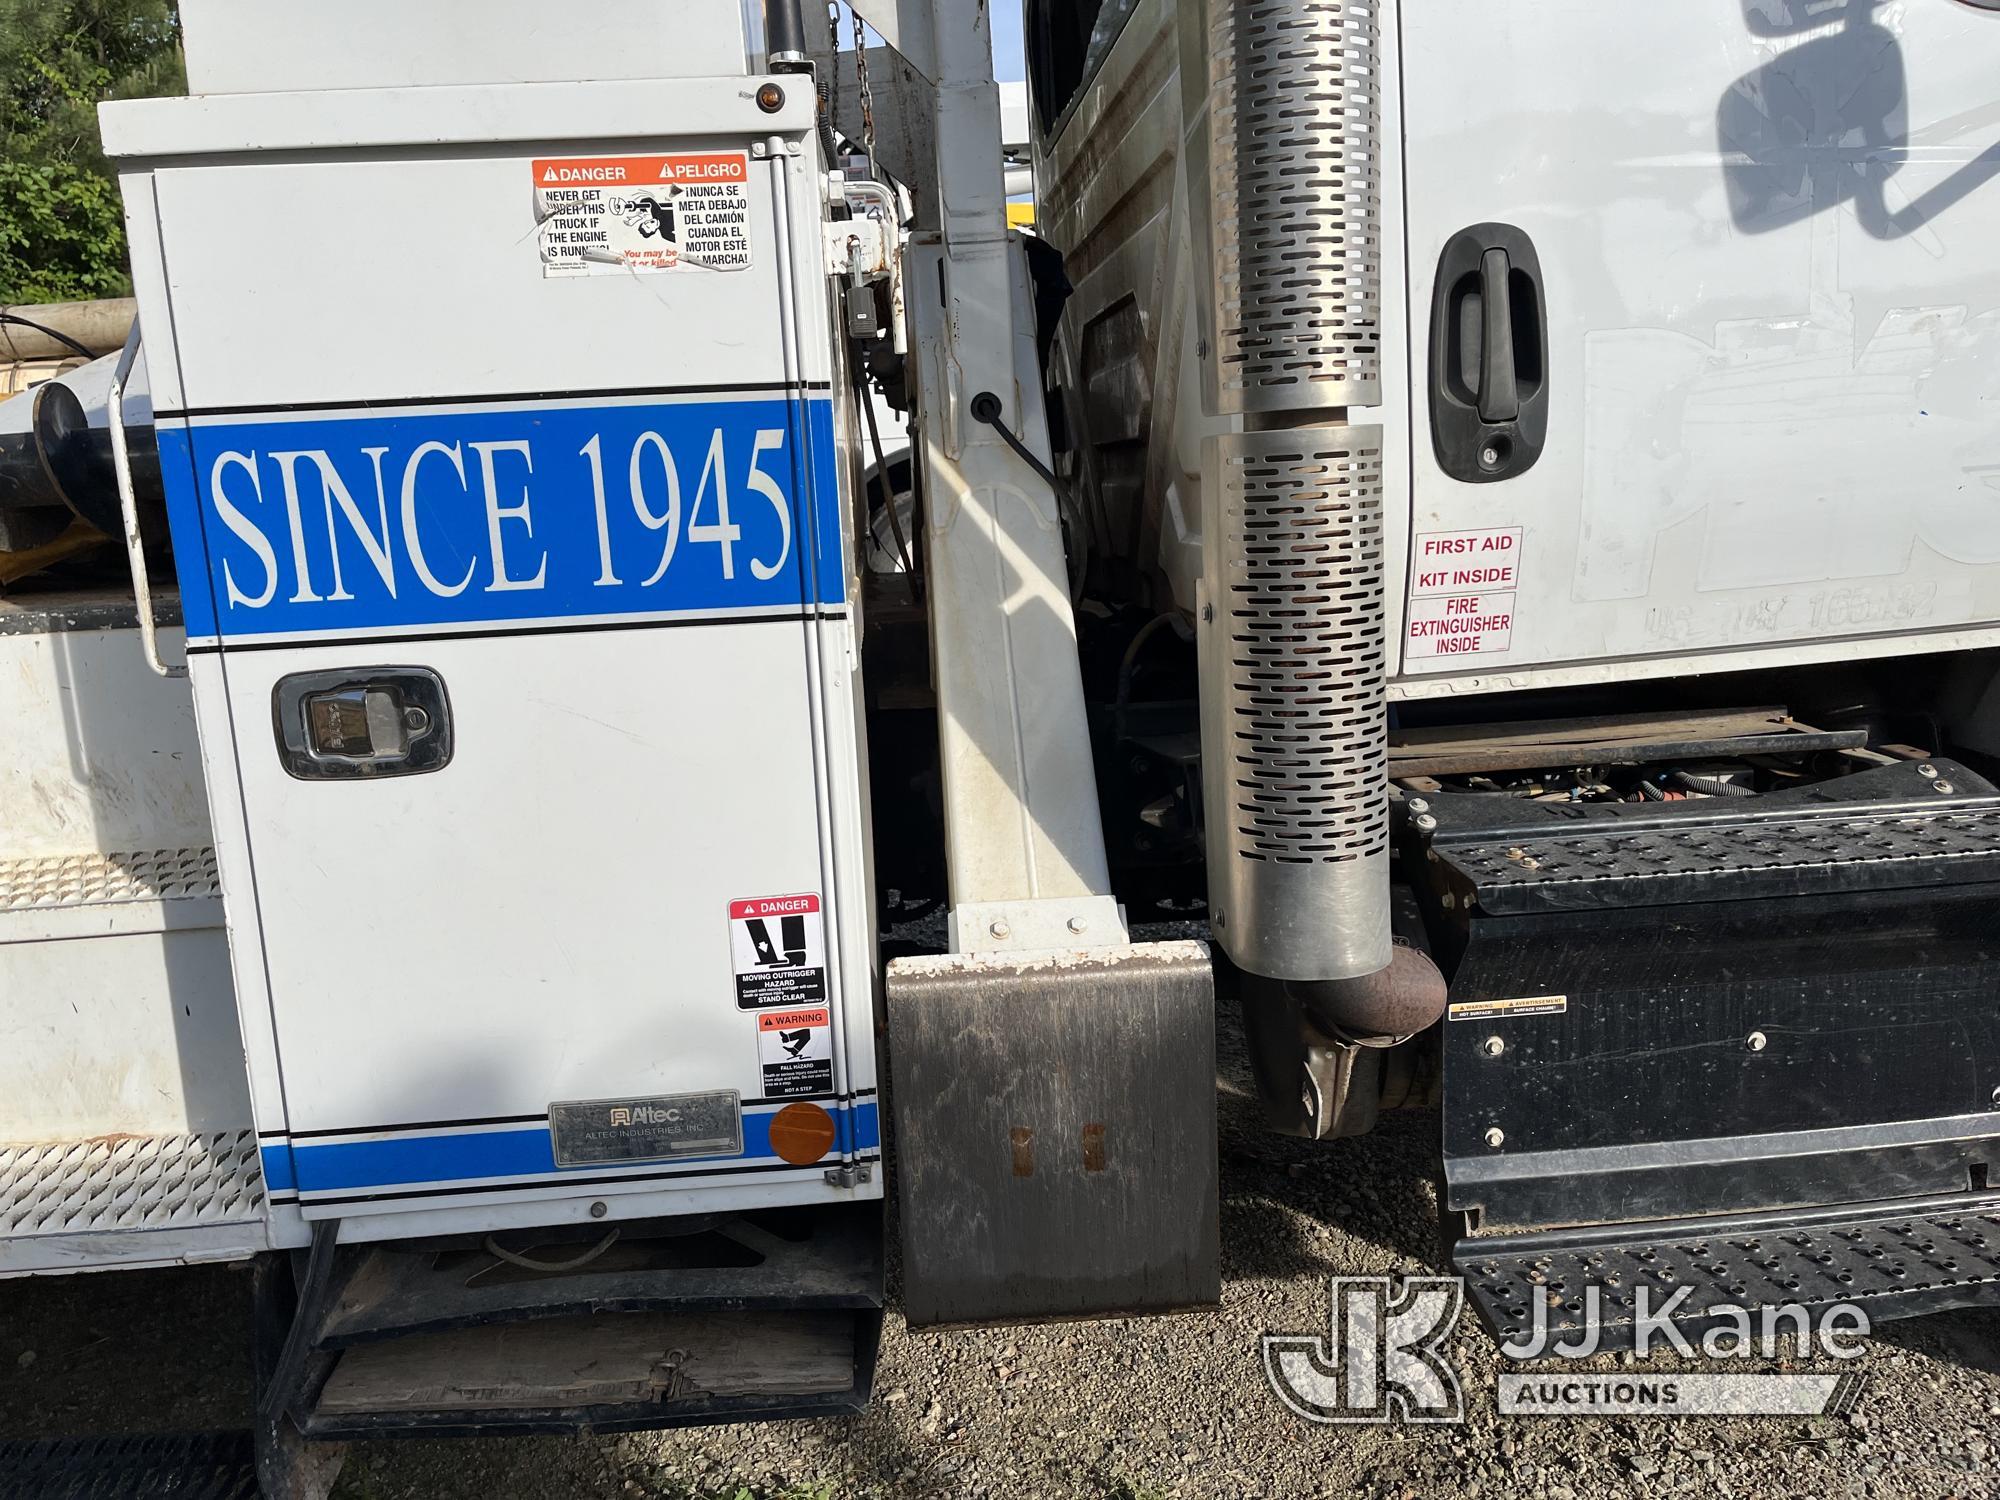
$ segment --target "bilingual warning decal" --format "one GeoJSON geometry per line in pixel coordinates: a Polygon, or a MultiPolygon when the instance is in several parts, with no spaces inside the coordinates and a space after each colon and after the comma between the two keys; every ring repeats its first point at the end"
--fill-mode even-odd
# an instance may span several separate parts
{"type": "Polygon", "coordinates": [[[820,896],[809,893],[775,897],[741,899],[730,902],[730,935],[737,1005],[741,1010],[825,1004],[828,998],[820,896]]]}
{"type": "Polygon", "coordinates": [[[541,259],[546,277],[664,271],[690,268],[726,271],[744,270],[751,264],[749,210],[749,157],[743,151],[617,157],[536,159],[531,163],[541,259]]]}
{"type": "Polygon", "coordinates": [[[814,1007],[763,1012],[757,1016],[759,1052],[763,1095],[766,1099],[833,1093],[831,1011],[825,1006],[814,1007]]]}
{"type": "Polygon", "coordinates": [[[1449,1018],[1454,1021],[1515,1018],[1567,1014],[1567,995],[1545,995],[1502,999],[1452,1002],[1448,1007],[1449,1018]]]}
{"type": "Polygon", "coordinates": [[[1406,630],[1406,658],[1416,660],[1501,653],[1510,649],[1523,529],[1508,528],[1417,534],[1406,630]]]}

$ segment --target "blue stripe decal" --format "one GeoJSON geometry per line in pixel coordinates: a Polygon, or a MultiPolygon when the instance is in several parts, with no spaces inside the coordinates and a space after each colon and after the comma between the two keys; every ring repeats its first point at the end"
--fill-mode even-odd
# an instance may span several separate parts
{"type": "Polygon", "coordinates": [[[281,632],[333,632],[841,604],[845,594],[831,400],[770,397],[554,407],[513,403],[470,412],[416,409],[161,425],[156,433],[190,636],[228,641],[281,632]]]}
{"type": "Polygon", "coordinates": [[[881,1143],[876,1103],[864,1100],[838,1113],[839,1131],[838,1147],[842,1153],[851,1154],[878,1148],[881,1143]]]}
{"type": "Polygon", "coordinates": [[[262,1147],[260,1151],[261,1164],[267,1192],[288,1191],[297,1188],[290,1147],[281,1143],[262,1147]]]}
{"type": "MultiPolygon", "coordinates": [[[[557,1169],[547,1127],[323,1144],[293,1143],[286,1163],[281,1146],[263,1149],[267,1184],[273,1190],[291,1187],[294,1163],[297,1186],[306,1193],[327,1192],[522,1176],[560,1176],[561,1170],[604,1172],[610,1164],[594,1164],[589,1168],[557,1169]]],[[[880,1145],[878,1110],[873,1100],[833,1107],[838,1125],[837,1150],[844,1154],[872,1149],[880,1145]]],[[[773,1113],[747,1113],[743,1119],[744,1151],[737,1157],[673,1158],[675,1162],[750,1160],[772,1157],[768,1127],[773,1113]]]]}

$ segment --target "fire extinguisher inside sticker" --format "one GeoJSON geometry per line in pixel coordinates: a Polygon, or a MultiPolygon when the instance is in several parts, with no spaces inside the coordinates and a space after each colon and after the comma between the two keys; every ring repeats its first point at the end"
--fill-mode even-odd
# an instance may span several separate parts
{"type": "Polygon", "coordinates": [[[757,1019],[763,1097],[772,1098],[828,1094],[833,1091],[833,1077],[830,1011],[826,1006],[760,1012],[757,1019]]]}
{"type": "Polygon", "coordinates": [[[775,897],[742,899],[730,902],[730,935],[737,1006],[743,1010],[823,1004],[828,1000],[821,902],[817,893],[775,897]]]}

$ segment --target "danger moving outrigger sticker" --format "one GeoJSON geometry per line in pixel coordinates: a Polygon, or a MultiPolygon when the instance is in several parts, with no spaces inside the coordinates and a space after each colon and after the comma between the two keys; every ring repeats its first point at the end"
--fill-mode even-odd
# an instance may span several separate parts
{"type": "Polygon", "coordinates": [[[751,265],[748,154],[739,150],[621,157],[536,159],[532,161],[539,248],[546,277],[662,271],[691,267],[723,271],[743,270],[751,265]]]}
{"type": "Polygon", "coordinates": [[[730,902],[730,936],[737,1005],[744,1010],[824,1004],[828,998],[821,902],[816,892],[784,896],[741,899],[730,902]]]}
{"type": "Polygon", "coordinates": [[[830,1010],[824,1006],[768,1011],[757,1015],[759,1052],[763,1096],[769,1098],[833,1093],[832,1034],[830,1010]]]}

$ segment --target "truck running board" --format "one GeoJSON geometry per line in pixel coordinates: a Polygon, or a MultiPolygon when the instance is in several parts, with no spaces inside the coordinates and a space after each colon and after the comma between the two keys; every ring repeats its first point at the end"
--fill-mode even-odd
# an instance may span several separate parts
{"type": "Polygon", "coordinates": [[[1933,1200],[1856,1215],[1850,1210],[1818,1215],[1782,1214],[1715,1222],[1662,1223],[1460,1240],[1451,1257],[1482,1319],[1496,1334],[1510,1341],[1529,1338],[1541,1329],[1563,1342],[1613,1351],[1631,1347],[1641,1316],[1667,1319],[1693,1344],[1709,1329],[1734,1327],[1738,1321],[1722,1310],[1784,1304],[1815,1314],[1837,1304],[1855,1305],[1874,1322],[2000,1302],[2000,1195],[1950,1202],[1933,1200]]]}
{"type": "Polygon", "coordinates": [[[1452,983],[1443,1036],[1445,1199],[1452,1257],[1487,1320],[1504,1333],[1540,1311],[1599,1324],[1608,1339],[1637,1316],[1636,1295],[1694,1287],[1672,1316],[1701,1320],[1710,1306],[1862,1304],[1876,1320],[2000,1298],[2000,965],[2000,792],[1965,766],[1939,759],[1885,766],[1789,792],[1666,803],[1547,803],[1443,793],[1410,810],[1405,865],[1424,871],[1419,895],[1452,983]]]}
{"type": "Polygon", "coordinates": [[[259,1266],[260,1409],[265,1420],[301,1435],[310,1447],[360,1437],[637,1430],[713,1422],[831,1415],[859,1411],[867,1402],[879,1338],[882,1296],[879,1210],[872,1204],[636,1223],[571,1244],[546,1231],[532,1247],[517,1232],[476,1241],[335,1246],[328,1223],[297,1274],[278,1261],[259,1266]]]}
{"type": "Polygon", "coordinates": [[[262,1500],[251,1434],[243,1432],[0,1441],[0,1497],[40,1500],[262,1500]]]}

